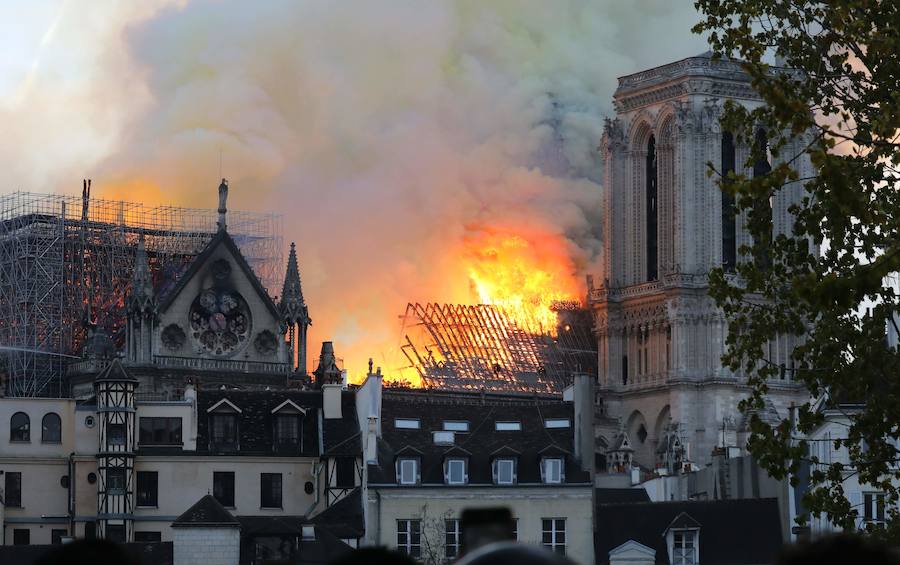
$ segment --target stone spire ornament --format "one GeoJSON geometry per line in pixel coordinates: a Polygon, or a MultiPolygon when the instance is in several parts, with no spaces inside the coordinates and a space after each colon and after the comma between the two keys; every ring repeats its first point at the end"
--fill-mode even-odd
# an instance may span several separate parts
{"type": "Polygon", "coordinates": [[[227,179],[223,178],[218,188],[219,199],[218,214],[218,222],[217,220],[218,231],[226,231],[226,223],[227,205],[226,207],[228,192],[228,184],[227,179]]]}
{"type": "Polygon", "coordinates": [[[148,258],[145,245],[144,234],[140,233],[135,256],[135,269],[134,276],[132,280],[132,287],[128,303],[129,310],[138,313],[148,313],[155,312],[157,303],[153,287],[148,258]]]}
{"type": "Polygon", "coordinates": [[[153,287],[148,258],[145,247],[144,234],[140,234],[135,255],[135,267],[131,290],[127,302],[127,318],[126,359],[131,363],[151,363],[153,353],[152,338],[157,320],[158,302],[153,287]]]}
{"type": "Polygon", "coordinates": [[[292,241],[290,249],[285,278],[279,306],[283,321],[288,327],[288,335],[291,352],[291,360],[298,373],[305,375],[307,370],[306,361],[306,343],[307,329],[312,323],[303,296],[295,243],[292,241]]]}

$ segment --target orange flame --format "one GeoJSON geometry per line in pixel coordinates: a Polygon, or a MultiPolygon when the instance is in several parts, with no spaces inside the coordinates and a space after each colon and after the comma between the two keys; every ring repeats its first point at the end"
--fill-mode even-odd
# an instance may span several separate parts
{"type": "Polygon", "coordinates": [[[500,306],[522,327],[534,333],[556,334],[557,315],[550,309],[554,302],[564,300],[576,300],[580,293],[570,258],[559,239],[545,236],[527,238],[517,234],[492,232],[467,241],[468,257],[468,275],[481,303],[500,306]]]}

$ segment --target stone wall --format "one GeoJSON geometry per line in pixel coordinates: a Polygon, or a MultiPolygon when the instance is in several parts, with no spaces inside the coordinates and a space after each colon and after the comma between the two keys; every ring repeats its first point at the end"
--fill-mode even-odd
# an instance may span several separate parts
{"type": "Polygon", "coordinates": [[[174,528],[174,565],[181,565],[201,564],[206,565],[237,565],[239,561],[240,541],[240,529],[235,527],[180,527],[174,528]]]}

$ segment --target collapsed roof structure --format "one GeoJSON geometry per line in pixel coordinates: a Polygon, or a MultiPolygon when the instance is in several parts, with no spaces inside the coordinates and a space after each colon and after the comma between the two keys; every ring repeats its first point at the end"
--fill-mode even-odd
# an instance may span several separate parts
{"type": "Polygon", "coordinates": [[[481,390],[547,394],[559,394],[569,384],[574,373],[597,374],[597,344],[592,335],[592,315],[577,303],[555,303],[553,310],[557,313],[558,323],[555,334],[528,329],[527,321],[516,320],[500,306],[483,304],[471,305],[427,303],[408,303],[404,317],[401,350],[422,381],[423,387],[448,390],[481,390]]]}

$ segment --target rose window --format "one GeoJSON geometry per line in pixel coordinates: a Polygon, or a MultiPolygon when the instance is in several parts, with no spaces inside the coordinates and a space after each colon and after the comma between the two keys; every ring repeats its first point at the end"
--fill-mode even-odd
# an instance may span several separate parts
{"type": "Polygon", "coordinates": [[[203,351],[224,356],[232,354],[245,345],[249,338],[251,327],[250,313],[245,300],[236,291],[210,288],[203,290],[193,302],[190,312],[190,325],[193,338],[203,351]]]}

